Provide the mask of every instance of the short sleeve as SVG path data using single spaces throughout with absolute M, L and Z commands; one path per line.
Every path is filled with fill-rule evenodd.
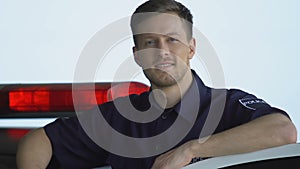
M 255 119 L 262 116 L 274 113 L 280 113 L 288 117 L 289 117 L 287 113 L 284 111 L 278 108 L 270 106 L 267 102 L 262 99 L 256 97 L 256 96 L 249 94 L 247 94 L 243 97 L 238 99 L 238 102 L 242 108 L 242 109 L 246 109 L 251 112 L 251 120 Z
M 73 169 L 92 168 L 97 166 L 101 166 L 105 165 L 108 154 L 107 152 L 95 144 L 86 134 L 82 128 L 76 116 L 71 118 L 61 118 L 49 124 L 44 127 L 45 131 L 51 142 L 52 146 L 53 154 L 54 156 L 51 161 L 52 163 L 58 162 L 62 168 L 67 169 L 71 168 Z M 55 166 L 58 164 L 51 164 L 50 162 L 49 166 Z
M 262 99 L 258 98 L 254 95 L 237 89 L 230 89 L 232 90 L 228 90 L 227 95 L 226 104 L 222 119 L 223 123 L 220 127 L 224 129 L 232 128 L 233 127 L 246 123 L 250 121 L 268 114 L 277 113 L 283 114 L 289 118 L 288 114 L 284 111 L 278 108 L 270 106 L 269 104 Z

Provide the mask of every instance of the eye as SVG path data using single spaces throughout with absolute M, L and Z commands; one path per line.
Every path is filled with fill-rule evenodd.
M 173 43 L 175 42 L 178 42 L 179 40 L 175 38 L 171 37 L 170 38 L 169 36 L 168 41 Z
M 156 44 L 155 40 L 151 39 L 149 39 L 145 41 L 145 45 L 148 46 L 154 46 Z

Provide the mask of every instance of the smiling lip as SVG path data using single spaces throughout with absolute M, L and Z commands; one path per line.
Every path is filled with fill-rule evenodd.
M 174 66 L 176 64 L 169 62 L 165 62 L 163 63 L 159 63 L 154 65 L 155 68 L 160 69 L 164 69 L 162 70 L 168 69 Z

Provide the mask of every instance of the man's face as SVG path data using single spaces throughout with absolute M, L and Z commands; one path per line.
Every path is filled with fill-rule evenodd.
M 193 57 L 195 49 L 195 39 L 188 40 L 183 24 L 182 19 L 176 15 L 166 14 L 159 14 L 150 17 L 138 25 L 138 33 L 136 36 L 136 40 L 137 44 L 134 48 L 134 53 L 136 62 L 142 67 L 146 76 L 150 81 L 152 85 L 159 87 L 165 87 L 170 86 L 176 84 L 181 81 L 186 74 L 190 68 L 189 60 Z

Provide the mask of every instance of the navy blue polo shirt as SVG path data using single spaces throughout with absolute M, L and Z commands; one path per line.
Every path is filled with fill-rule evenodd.
M 113 169 L 144 169 L 151 168 L 156 157 L 165 152 L 179 146 L 188 141 L 197 139 L 235 127 L 267 114 L 276 113 L 281 113 L 288 116 L 285 112 L 279 109 L 272 107 L 262 100 L 253 95 L 237 89 L 213 89 L 205 86 L 196 73 L 192 70 L 194 79 L 191 86 L 181 99 L 181 101 L 172 108 L 162 109 L 155 101 L 151 94 L 151 90 L 140 95 L 131 95 L 127 97 L 118 98 L 114 101 L 100 105 L 89 111 L 85 112 L 80 116 L 87 120 L 86 125 L 95 133 L 99 132 L 99 136 L 98 141 L 105 137 L 105 140 L 110 140 L 109 146 L 123 148 L 129 146 L 124 144 L 124 140 L 115 138 L 111 133 L 107 132 L 103 122 L 99 122 L 96 117 L 101 113 L 107 123 L 116 131 L 126 136 L 133 138 L 148 138 L 158 136 L 163 133 L 167 133 L 157 142 L 149 144 L 138 144 L 133 147 L 131 151 L 144 152 L 143 158 L 135 157 L 128 157 L 112 153 L 100 145 L 85 132 L 78 117 L 66 118 L 60 118 L 44 127 L 46 133 L 50 140 L 52 145 L 53 155 L 49 167 L 60 166 L 65 169 L 84 169 L 93 168 L 98 166 L 111 165 Z M 124 110 L 137 113 L 154 113 L 161 112 L 154 120 L 150 121 L 139 119 L 142 121 L 131 121 L 122 114 Z M 152 155 L 146 155 L 148 151 L 158 152 Z M 165 150 L 166 145 L 170 145 L 169 149 Z M 131 107 L 127 108 L 129 99 Z M 133 116 L 136 114 L 128 114 Z

